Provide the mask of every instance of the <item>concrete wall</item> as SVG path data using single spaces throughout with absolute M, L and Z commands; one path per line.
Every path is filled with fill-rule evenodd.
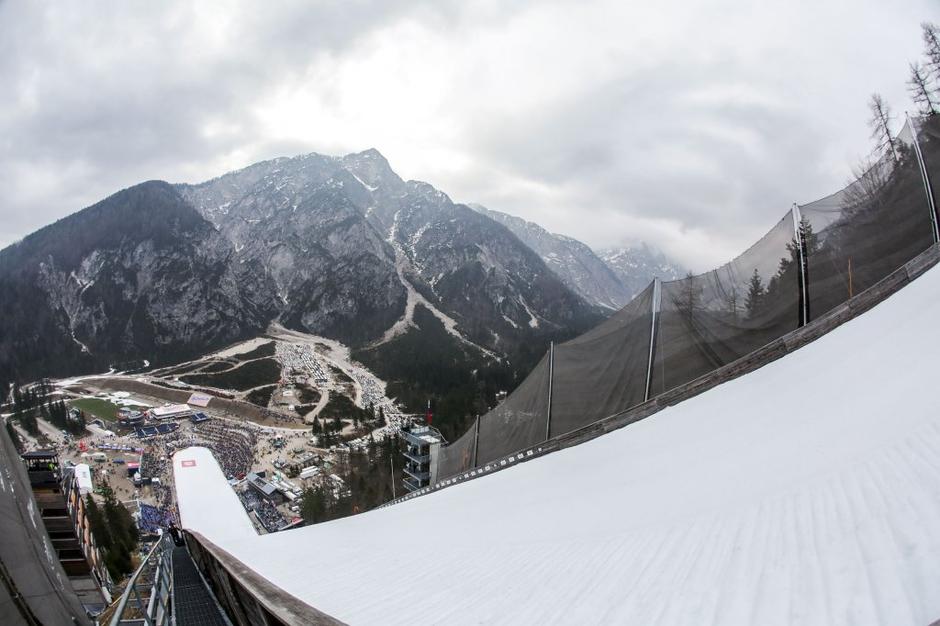
M 35 503 L 26 470 L 5 428 L 0 426 L 0 526 L 0 618 L 0 624 L 11 625 L 40 623 L 49 625 L 68 624 L 90 624 L 57 558 Z

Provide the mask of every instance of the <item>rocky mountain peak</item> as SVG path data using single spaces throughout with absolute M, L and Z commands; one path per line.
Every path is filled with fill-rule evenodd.
M 396 191 L 403 183 L 402 179 L 394 172 L 386 158 L 376 148 L 370 148 L 362 152 L 349 154 L 341 158 L 342 166 L 371 191 L 376 191 L 383 187 L 386 192 Z

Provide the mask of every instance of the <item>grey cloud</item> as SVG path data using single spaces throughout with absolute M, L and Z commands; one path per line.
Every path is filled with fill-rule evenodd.
M 465 167 L 448 166 L 436 171 L 401 171 L 403 175 L 430 180 L 452 196 L 542 221 L 547 228 L 565 231 L 597 246 L 635 238 L 637 221 L 662 220 L 672 230 L 641 233 L 655 244 L 681 250 L 687 258 L 743 248 L 772 225 L 793 201 L 807 201 L 834 189 L 865 142 L 864 101 L 870 91 L 881 90 L 902 110 L 905 63 L 919 49 L 917 25 L 930 0 L 919 0 L 896 15 L 896 23 L 871 25 L 854 36 L 840 32 L 831 51 L 824 40 L 794 39 L 792 50 L 773 50 L 774 58 L 755 59 L 748 48 L 712 54 L 701 41 L 679 41 L 675 52 L 641 50 L 613 74 L 579 80 L 569 71 L 559 94 L 519 113 L 511 90 L 482 102 L 472 84 L 504 69 L 459 62 L 459 55 L 478 55 L 478 36 L 516 25 L 524 34 L 527 18 L 550 3 L 527 1 L 479 3 L 382 0 L 252 3 L 224 11 L 211 3 L 29 3 L 0 0 L 0 78 L 5 97 L 0 100 L 0 246 L 126 186 L 151 178 L 190 182 L 224 173 L 222 166 L 311 151 L 353 151 L 375 146 L 388 156 L 394 169 L 407 169 L 396 156 L 419 148 L 455 156 Z M 307 84 L 309 68 L 316 66 L 321 80 L 368 52 L 372 37 L 384 36 L 384 45 L 408 44 L 392 26 L 407 23 L 451 46 L 455 69 L 474 68 L 468 76 L 421 76 L 415 68 L 402 67 L 400 82 L 423 80 L 460 92 L 442 100 L 440 144 L 411 141 L 420 128 L 406 128 L 386 146 L 377 138 L 359 137 L 345 141 L 306 135 L 268 137 L 256 109 L 267 96 L 285 88 L 305 87 L 328 106 L 339 106 L 341 84 Z M 522 50 L 505 50 L 506 57 L 526 61 L 510 65 L 552 83 L 557 69 Z M 799 59 L 832 56 L 853 74 L 829 76 L 799 64 Z M 602 63 L 606 43 L 574 32 L 556 44 L 566 50 L 597 49 Z M 379 95 L 362 113 L 388 127 L 398 125 Z M 883 50 L 868 50 L 868 36 L 874 27 L 892 30 Z M 724 88 L 751 90 L 759 97 L 699 97 Z M 717 20 L 731 8 L 722 0 L 696 13 Z M 873 0 L 856 11 L 870 23 L 882 19 Z M 631 24 L 622 37 L 641 36 L 644 24 Z M 834 29 L 842 23 L 813 23 L 813 33 Z M 803 54 L 791 60 L 780 56 L 797 51 Z M 560 1 L 547 9 L 571 9 Z M 806 23 L 823 19 L 807 12 Z
M 708 85 L 707 79 L 686 73 L 680 65 L 646 73 L 631 73 L 555 107 L 547 106 L 535 114 L 492 121 L 470 133 L 476 149 L 488 159 L 521 177 L 574 186 L 585 195 L 586 204 L 625 213 L 675 219 L 691 227 L 716 227 L 716 216 L 730 228 L 746 231 L 769 224 L 789 207 L 808 180 L 823 177 L 814 158 L 819 132 L 786 107 L 754 104 L 690 105 L 686 95 Z M 727 133 L 728 129 L 748 136 L 745 145 Z

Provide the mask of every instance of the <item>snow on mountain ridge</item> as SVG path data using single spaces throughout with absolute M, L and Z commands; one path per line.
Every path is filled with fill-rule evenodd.
M 573 292 L 569 292 L 553 273 L 544 271 L 544 262 L 499 224 L 451 200 L 446 193 L 423 181 L 401 179 L 376 149 L 339 157 L 326 157 L 315 153 L 265 162 L 199 184 L 176 187 L 232 244 L 239 261 L 274 285 L 271 301 L 281 310 L 280 319 L 313 333 L 330 335 L 329 326 L 337 316 L 350 321 L 369 310 L 382 329 L 371 328 L 367 342 L 386 340 L 411 327 L 414 298 L 413 290 L 427 300 L 426 306 L 467 344 L 480 346 L 486 351 L 508 349 L 496 345 L 497 339 L 521 341 L 521 328 L 543 328 L 552 333 L 596 314 Z M 325 290 L 332 297 L 326 308 L 320 299 Z M 336 337 L 354 343 L 366 337 Z
M 621 308 L 637 293 L 646 287 L 655 276 L 668 281 L 676 277 L 681 270 L 662 255 L 646 244 L 637 249 L 621 249 L 608 256 L 596 253 L 584 243 L 570 236 L 552 233 L 535 223 L 497 211 L 490 210 L 478 204 L 470 204 L 471 208 L 505 225 L 524 243 L 542 257 L 543 261 L 571 288 L 594 305 L 615 310 Z

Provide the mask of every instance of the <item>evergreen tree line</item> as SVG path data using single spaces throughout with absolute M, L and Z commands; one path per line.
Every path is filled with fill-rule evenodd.
M 485 358 L 478 352 L 458 343 L 431 312 L 419 304 L 414 311 L 414 320 L 419 329 L 413 329 L 378 348 L 357 351 L 352 356 L 367 366 L 380 377 L 388 381 L 387 394 L 402 404 L 407 412 L 423 414 L 430 399 L 435 414 L 434 424 L 447 440 L 454 440 L 469 428 L 476 416 L 485 413 L 494 406 L 496 393 L 502 390 L 511 391 L 528 373 L 545 351 L 540 352 L 534 362 L 518 357 L 498 362 Z
M 44 379 L 33 385 L 21 386 L 14 382 L 12 392 L 12 418 L 17 420 L 27 433 L 35 437 L 40 434 L 37 419 L 37 413 L 41 413 L 47 398 L 53 389 L 48 379 Z
M 44 379 L 35 384 L 22 387 L 14 383 L 12 393 L 12 410 L 13 418 L 17 420 L 28 433 L 34 437 L 40 434 L 37 417 L 41 417 L 58 428 L 74 435 L 84 434 L 86 422 L 84 412 L 78 411 L 75 419 L 69 418 L 69 410 L 64 400 L 49 400 L 53 387 L 48 379 Z
M 90 494 L 86 498 L 86 511 L 91 531 L 112 579 L 117 580 L 133 572 L 134 568 L 132 556 L 137 549 L 139 538 L 137 526 L 131 514 L 121 503 L 116 500 L 111 489 L 106 487 L 102 489 L 105 502 L 100 507 Z
M 68 432 L 73 435 L 82 435 L 85 431 L 86 419 L 83 411 L 79 410 L 75 411 L 74 418 L 70 416 L 70 412 L 64 401 L 60 400 L 41 405 L 40 409 L 40 413 L 43 418 L 60 429 Z
M 383 407 L 376 408 L 372 402 L 365 409 L 361 409 L 345 396 L 341 396 L 344 401 L 344 406 L 349 405 L 350 409 L 341 413 L 352 420 L 355 432 L 344 439 L 353 439 L 362 436 L 367 432 L 386 425 L 385 413 Z M 340 434 L 345 425 L 339 414 L 333 413 L 332 418 L 328 413 L 329 403 L 314 420 L 311 426 L 311 432 L 318 437 L 318 446 L 326 448 L 343 442 L 344 438 Z
M 332 487 L 319 486 L 306 488 L 302 495 L 300 512 L 306 523 L 311 524 L 323 522 L 372 509 L 393 499 L 393 494 L 402 495 L 401 480 L 401 462 L 398 437 L 386 437 L 378 443 L 372 436 L 365 452 L 351 452 L 342 458 L 341 465 L 335 473 L 343 478 L 349 493 L 341 493 L 335 498 Z M 397 473 L 392 475 L 393 462 Z M 397 491 L 393 492 L 392 481 Z
M 13 426 L 12 418 L 7 418 L 4 422 L 4 427 L 14 446 L 18 453 L 22 454 L 25 451 L 24 444 L 19 434 Z M 7 397 L 10 391 L 10 385 L 0 377 L 0 407 L 4 407 L 8 404 Z

